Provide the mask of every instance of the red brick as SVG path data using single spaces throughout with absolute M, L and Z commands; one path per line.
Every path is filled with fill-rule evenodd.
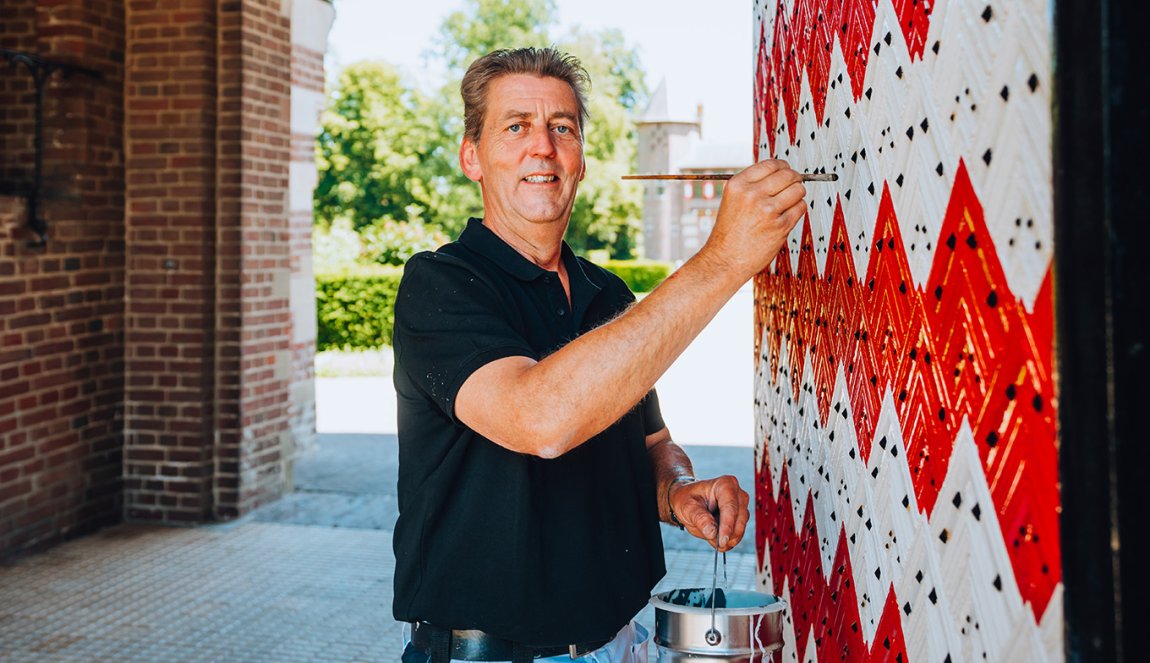
M 0 24 L 4 44 L 35 44 L 38 51 L 82 58 L 105 75 L 81 96 L 61 97 L 62 84 L 49 85 L 46 112 L 85 118 L 84 124 L 62 125 L 44 154 L 47 172 L 67 175 L 75 203 L 53 202 L 54 252 L 42 256 L 0 242 L 0 330 L 6 330 L 0 357 L 0 431 L 6 427 L 3 452 L 40 445 L 42 455 L 20 461 L 21 478 L 47 472 L 48 493 L 38 492 L 15 517 L 28 529 L 23 542 L 51 537 L 52 523 L 113 516 L 114 501 L 84 505 L 82 494 L 108 496 L 117 487 L 121 444 L 125 460 L 159 441 L 187 457 L 129 463 L 131 468 L 195 478 L 174 488 L 139 475 L 123 477 L 127 517 L 179 521 L 202 519 L 209 504 L 215 462 L 237 478 L 240 458 L 255 459 L 257 480 L 220 489 L 216 515 L 233 516 L 282 492 L 278 440 L 293 426 L 285 404 L 290 385 L 264 370 L 243 374 L 245 364 L 266 368 L 278 351 L 291 350 L 293 359 L 312 349 L 293 347 L 287 300 L 271 298 L 271 275 L 300 268 L 292 253 L 311 246 L 292 229 L 309 225 L 306 216 L 286 214 L 287 173 L 293 145 L 288 114 L 291 80 L 322 82 L 322 54 L 292 53 L 289 20 L 265 0 L 240 0 L 226 4 L 131 0 L 126 10 L 121 3 L 53 0 L 53 12 L 37 12 L 28 0 L 24 12 Z M 31 172 L 31 85 L 15 75 L 1 79 L 0 147 L 16 157 L 0 165 L 0 178 Z M 0 234 L 22 217 L 23 203 L 0 198 Z M 76 486 L 66 478 L 68 464 L 82 465 L 95 485 Z M 216 430 L 206 434 L 202 413 L 216 411 Z M 205 380 L 203 357 L 213 358 L 213 380 Z M 167 255 L 180 259 L 175 271 L 163 267 Z M 4 538 L 3 546 L 22 545 L 20 539 Z M 244 275 L 260 276 L 241 288 Z M 0 477 L 16 470 L 0 465 Z

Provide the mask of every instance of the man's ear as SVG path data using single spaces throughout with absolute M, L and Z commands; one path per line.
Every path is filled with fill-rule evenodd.
M 468 137 L 464 137 L 461 143 L 459 155 L 459 159 L 461 167 L 465 175 L 471 180 L 477 182 L 481 182 L 482 178 L 482 172 L 477 153 L 477 147 L 474 142 Z
M 582 182 L 584 179 L 586 172 L 586 160 L 584 156 L 581 163 L 581 168 L 579 177 L 579 181 Z

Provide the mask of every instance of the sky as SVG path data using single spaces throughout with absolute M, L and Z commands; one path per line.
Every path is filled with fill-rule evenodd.
M 672 112 L 693 119 L 697 102 L 704 104 L 703 137 L 706 142 L 752 144 L 752 0 L 556 0 L 560 36 L 576 25 L 588 30 L 620 28 L 628 45 L 637 49 L 650 93 L 665 79 L 668 87 Z M 465 7 L 465 0 L 335 0 L 336 18 L 329 37 L 328 72 L 361 60 L 383 60 L 397 65 L 424 89 L 433 89 L 442 81 L 442 73 L 429 66 L 424 57 L 446 15 Z

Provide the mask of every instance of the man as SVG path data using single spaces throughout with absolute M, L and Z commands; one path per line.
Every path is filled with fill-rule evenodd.
M 394 535 L 396 559 L 394 614 L 413 628 L 403 661 L 520 660 L 558 656 L 601 662 L 646 659 L 646 633 L 631 621 L 665 571 L 658 521 L 675 523 L 726 552 L 741 540 L 748 520 L 748 497 L 732 476 L 696 481 L 687 455 L 673 442 L 660 414 L 653 384 L 741 285 L 769 263 L 805 209 L 801 176 L 779 160 L 755 164 L 729 180 L 713 232 L 703 249 L 640 303 L 611 273 L 575 256 L 562 240 L 585 165 L 582 152 L 587 75 L 576 59 L 551 49 L 496 51 L 472 63 L 462 83 L 466 122 L 459 160 L 466 175 L 481 185 L 485 218 L 472 220 L 456 242 L 410 259 L 397 299 L 394 341 L 400 453 L 399 516 Z

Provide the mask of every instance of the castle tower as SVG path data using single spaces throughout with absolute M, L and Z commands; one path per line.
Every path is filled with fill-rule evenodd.
M 675 118 L 672 114 L 665 78 L 657 88 L 647 109 L 637 123 L 638 145 L 638 173 L 675 173 L 678 162 L 693 150 L 701 136 L 701 104 L 696 119 Z M 643 225 L 644 234 L 643 257 L 658 260 L 677 261 L 687 258 L 682 254 L 678 226 L 675 222 L 683 212 L 683 190 L 679 183 L 662 181 L 644 182 Z

